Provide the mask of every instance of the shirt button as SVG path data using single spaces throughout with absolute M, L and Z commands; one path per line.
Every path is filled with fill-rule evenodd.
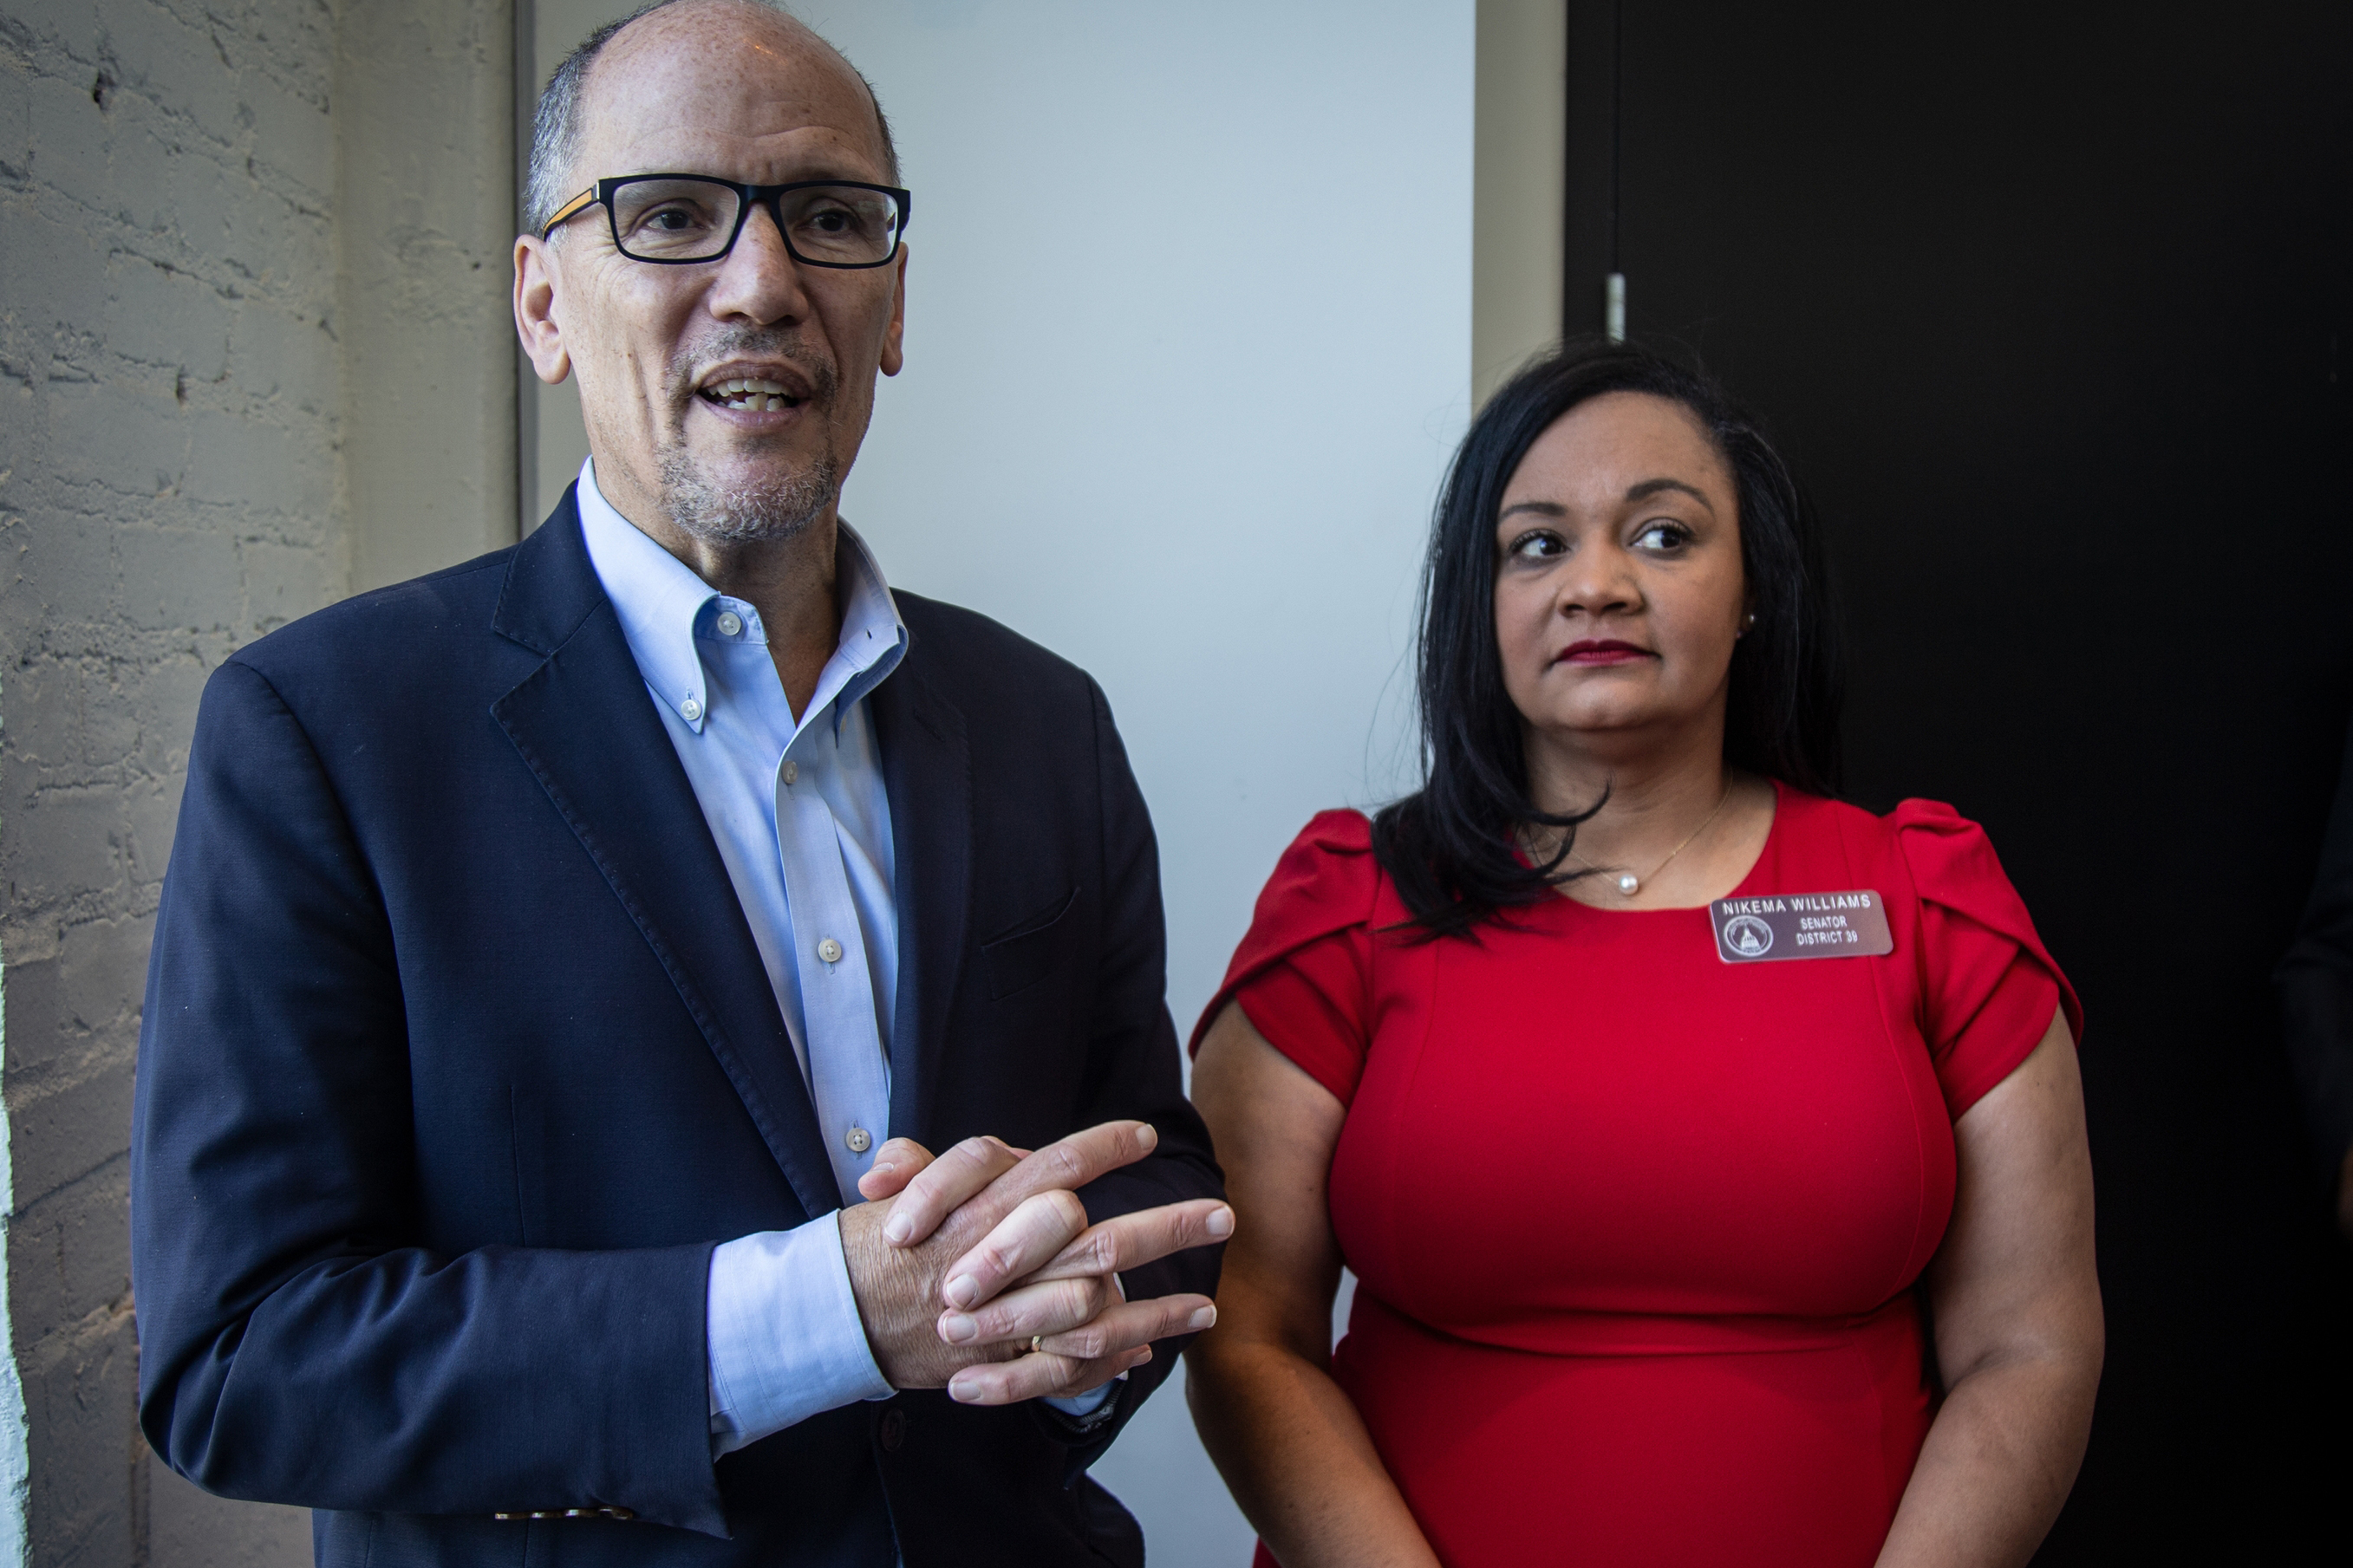
M 788 786 L 797 783 L 797 763 L 787 760 L 782 763 L 781 774 L 783 782 Z
M 853 1154 L 864 1154 L 871 1145 L 871 1135 L 861 1127 L 851 1126 L 845 1134 L 845 1144 Z
M 836 940 L 828 937 L 821 940 L 817 948 L 818 954 L 823 962 L 829 964 L 838 963 L 843 955 L 843 949 Z
M 743 629 L 743 623 L 740 617 L 731 611 L 720 613 L 716 620 L 716 627 L 723 637 L 735 637 Z
M 691 722 L 698 721 L 702 715 L 702 705 L 694 698 L 691 696 L 683 700 L 681 706 L 681 711 L 685 720 Z

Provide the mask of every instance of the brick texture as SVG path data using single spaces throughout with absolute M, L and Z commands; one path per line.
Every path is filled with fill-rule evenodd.
M 515 537 L 514 356 L 505 301 L 512 216 L 514 0 L 0 0 L 0 978 L 9 1164 L 5 1290 L 26 1424 L 28 1563 L 259 1568 L 309 1560 L 306 1512 L 212 1499 L 167 1471 L 139 1436 L 127 1226 L 129 1118 L 146 959 L 203 682 L 231 651 L 348 592 L 462 560 Z
M 228 652 L 346 591 L 353 551 L 338 455 L 342 407 L 336 317 L 335 144 L 329 118 L 335 16 L 317 0 L 0 0 L 0 884 L 13 1190 L 6 1287 L 29 1427 L 28 1561 L 37 1564 L 290 1563 L 307 1560 L 307 1520 L 296 1510 L 218 1502 L 160 1470 L 135 1430 L 135 1360 L 126 1227 L 128 1117 L 147 942 L 168 853 L 198 690 Z

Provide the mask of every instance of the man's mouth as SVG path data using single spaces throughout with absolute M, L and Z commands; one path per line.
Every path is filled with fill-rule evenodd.
M 776 381 L 764 378 L 737 378 L 716 380 L 697 389 L 700 396 L 719 406 L 744 412 L 779 411 L 799 406 L 805 399 L 802 395 Z

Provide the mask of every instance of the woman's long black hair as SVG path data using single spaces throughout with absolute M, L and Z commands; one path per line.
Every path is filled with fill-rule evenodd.
M 1818 530 L 1805 498 L 1767 437 L 1709 377 L 1641 347 L 1598 342 L 1575 342 L 1525 367 L 1478 414 L 1455 457 L 1435 512 L 1421 592 L 1417 682 L 1425 777 L 1423 788 L 1381 810 L 1373 820 L 1373 849 L 1425 938 L 1466 934 L 1502 911 L 1553 896 L 1577 826 L 1592 811 L 1556 816 L 1539 810 L 1528 793 L 1521 717 L 1505 689 L 1494 623 L 1495 526 L 1504 489 L 1532 445 L 1553 424 L 1586 399 L 1613 392 L 1641 392 L 1679 403 L 1697 418 L 1733 471 L 1752 628 L 1735 645 L 1725 739 L 1726 762 L 1813 794 L 1832 794 L 1839 775 L 1841 672 Z M 1564 829 L 1563 847 L 1546 865 L 1530 865 L 1514 851 L 1519 832 L 1531 825 Z

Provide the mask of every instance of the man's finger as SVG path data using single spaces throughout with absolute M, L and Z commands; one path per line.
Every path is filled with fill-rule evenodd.
M 925 1147 L 910 1139 L 893 1137 L 876 1151 L 873 1162 L 856 1184 L 860 1194 L 871 1202 L 892 1197 L 935 1159 Z
M 927 1238 L 948 1215 L 1016 1166 L 1018 1162 L 1010 1149 L 994 1137 L 977 1137 L 965 1139 L 926 1165 L 894 1199 L 892 1215 L 883 1226 L 884 1240 L 893 1247 L 911 1247 Z
M 948 1392 L 957 1402 L 976 1405 L 1005 1405 L 1040 1396 L 1071 1397 L 1090 1391 L 1153 1359 L 1149 1345 L 1125 1354 L 1086 1363 L 1042 1352 L 962 1369 L 949 1382 Z
M 1098 1124 L 1052 1142 L 1023 1159 L 991 1185 L 981 1201 L 993 1223 L 1036 1193 L 1050 1190 L 1076 1191 L 1105 1173 L 1146 1157 L 1156 1147 L 1157 1133 L 1149 1124 L 1133 1120 Z
M 1187 1248 L 1225 1241 L 1234 1233 L 1234 1213 L 1228 1205 L 1214 1199 L 1197 1199 L 1116 1216 L 1087 1228 L 1030 1277 L 1040 1280 L 1124 1271 Z
M 1103 1279 L 1067 1279 L 1013 1289 L 974 1311 L 947 1310 L 939 1315 L 936 1327 L 942 1340 L 952 1344 L 971 1345 L 1000 1342 L 1027 1342 L 1034 1335 L 1051 1336 L 1085 1326 L 1115 1300 Z
M 990 1299 L 1008 1283 L 1026 1276 L 1057 1256 L 1088 1227 L 1085 1209 L 1072 1192 L 1058 1189 L 1040 1192 L 1022 1201 L 976 1246 L 946 1268 L 941 1292 L 944 1306 L 969 1310 Z
M 1176 1335 L 1201 1331 L 1214 1325 L 1217 1316 L 1215 1304 L 1205 1296 L 1183 1294 L 1113 1305 L 1076 1329 L 1043 1335 L 1041 1351 L 1084 1362 L 1115 1356 Z

